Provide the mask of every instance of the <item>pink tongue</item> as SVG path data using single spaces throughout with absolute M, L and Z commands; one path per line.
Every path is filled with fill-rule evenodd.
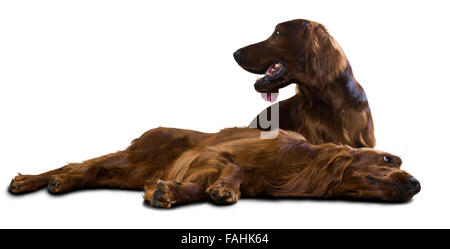
M 261 93 L 262 97 L 265 101 L 268 101 L 272 103 L 276 101 L 278 96 L 278 92 L 274 93 Z
M 269 69 L 268 67 L 266 71 L 265 70 L 265 75 L 270 75 L 271 70 L 274 66 L 274 64 L 270 66 L 269 65 Z

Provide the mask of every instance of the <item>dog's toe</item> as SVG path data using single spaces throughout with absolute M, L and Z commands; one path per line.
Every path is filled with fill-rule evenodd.
M 13 179 L 10 184 L 8 189 L 10 193 L 15 194 L 19 193 L 19 187 L 15 185 L 15 183 Z
M 240 193 L 237 189 L 237 191 L 234 190 L 230 187 L 223 186 L 222 184 L 215 184 L 209 188 L 206 192 L 209 193 L 210 197 L 218 204 L 232 204 L 236 203 L 239 199 L 240 197 Z
M 175 201 L 171 192 L 171 189 L 167 182 L 159 181 L 156 185 L 156 189 L 154 190 L 153 195 L 150 202 L 149 202 L 151 206 L 161 208 L 171 208 L 171 207 L 175 202 Z
M 23 175 L 19 174 L 11 180 L 10 184 L 8 188 L 9 192 L 13 194 L 19 194 L 28 193 L 36 190 L 40 188 L 41 187 L 45 186 L 45 182 L 44 181 L 44 185 L 41 185 L 42 181 L 41 180 L 38 176 L 28 175 Z
M 71 189 L 70 182 L 67 178 L 67 177 L 60 175 L 55 175 L 51 177 L 48 183 L 48 191 L 52 194 L 58 194 L 67 192 Z

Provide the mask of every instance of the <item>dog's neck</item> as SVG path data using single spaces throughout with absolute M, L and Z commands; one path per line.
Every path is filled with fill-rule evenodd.
M 319 105 L 327 105 L 331 110 L 340 111 L 344 109 L 349 109 L 363 110 L 368 104 L 366 94 L 354 77 L 352 71 L 350 64 L 347 64 L 346 68 L 331 81 L 325 84 L 319 84 L 297 83 L 297 91 L 307 102 L 312 107 Z
M 375 143 L 375 139 L 373 135 L 373 123 L 367 99 L 363 89 L 353 76 L 350 65 L 332 80 L 325 84 L 298 84 L 299 88 L 299 93 L 292 98 L 296 111 L 296 122 L 302 125 L 294 125 L 294 130 L 301 133 L 306 134 L 307 139 L 314 143 L 318 143 L 329 142 L 347 144 L 357 147 L 374 147 Z M 318 126 L 321 130 L 321 134 L 317 133 Z M 315 124 L 320 124 L 320 126 L 314 125 Z

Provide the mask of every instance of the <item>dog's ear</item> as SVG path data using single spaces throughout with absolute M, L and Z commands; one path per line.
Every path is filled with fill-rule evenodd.
M 271 187 L 273 192 L 280 196 L 324 197 L 331 197 L 336 188 L 342 183 L 344 174 L 354 160 L 354 158 L 351 153 L 352 149 L 349 147 L 337 147 L 331 144 L 323 147 L 328 152 L 315 158 L 314 162 L 313 162 L 299 172 L 294 172 L 291 174 L 287 174 L 279 177 L 279 183 Z
M 306 72 L 309 79 L 315 84 L 319 86 L 329 82 L 335 78 L 338 74 L 344 70 L 347 65 L 347 60 L 342 50 L 339 45 L 327 31 L 323 25 L 319 24 L 311 24 L 308 28 L 307 36 L 308 44 L 306 52 Z

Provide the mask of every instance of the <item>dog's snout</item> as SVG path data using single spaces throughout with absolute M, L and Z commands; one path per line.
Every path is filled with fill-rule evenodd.
M 235 60 L 239 60 L 240 56 L 241 58 L 242 51 L 240 50 L 238 50 L 234 52 L 233 55 L 235 59 Z
M 409 178 L 409 183 L 410 191 L 411 191 L 415 194 L 416 194 L 420 191 L 421 187 L 420 182 L 415 178 L 411 176 Z

